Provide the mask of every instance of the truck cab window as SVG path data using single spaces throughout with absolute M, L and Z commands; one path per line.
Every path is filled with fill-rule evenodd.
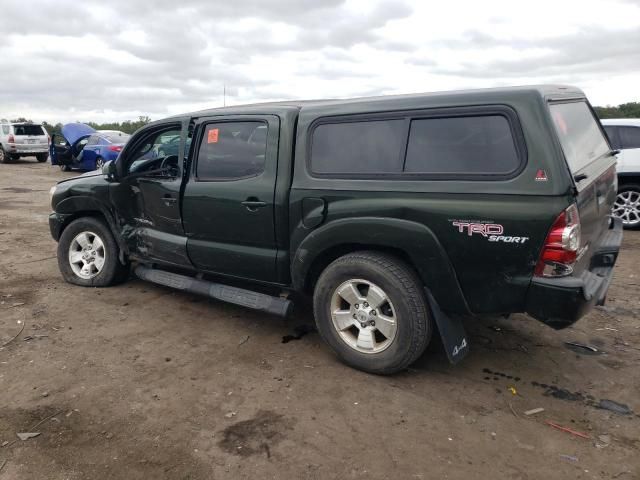
M 150 175 L 155 176 L 159 176 L 168 175 L 167 171 L 162 172 L 164 168 L 171 169 L 172 175 L 178 170 L 178 158 L 181 130 L 176 128 L 168 130 L 164 130 L 150 134 L 143 142 L 138 145 L 134 152 L 128 159 L 128 173 L 142 173 L 146 172 Z
M 267 140 L 267 125 L 262 122 L 252 121 L 244 122 L 212 123 L 206 126 L 201 139 L 198 154 L 196 169 L 197 179 L 206 181 L 229 180 L 258 176 L 264 171 Z

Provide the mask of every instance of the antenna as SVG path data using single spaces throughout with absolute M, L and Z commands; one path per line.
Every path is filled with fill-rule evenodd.
M 226 106 L 226 84 L 223 84 L 223 106 L 227 107 Z

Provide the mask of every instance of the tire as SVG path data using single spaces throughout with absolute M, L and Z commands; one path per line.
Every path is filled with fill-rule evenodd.
M 612 210 L 613 215 L 622 219 L 624 228 L 631 230 L 640 229 L 640 185 L 634 184 L 623 184 L 618 189 L 617 197 Z
M 2 146 L 0 146 L 0 163 L 9 163 L 10 161 L 9 155 L 6 152 Z
M 59 167 L 60 170 L 64 172 L 66 172 L 71 171 L 71 167 L 68 165 L 64 165 L 60 164 Z
M 100 220 L 93 217 L 82 217 L 71 222 L 64 230 L 59 240 L 57 254 L 59 268 L 65 281 L 77 285 L 89 287 L 106 287 L 122 282 L 128 277 L 129 265 L 123 265 L 119 260 L 119 248 L 108 226 Z M 72 265 L 71 260 L 78 260 Z M 73 251 L 75 255 L 71 257 Z
M 376 374 L 391 374 L 405 369 L 423 353 L 430 341 L 434 325 L 429 313 L 422 283 L 414 271 L 402 260 L 391 255 L 372 251 L 360 251 L 340 257 L 328 266 L 320 276 L 314 290 L 314 314 L 319 333 L 344 363 L 357 369 Z
M 48 158 L 48 154 L 37 154 L 36 156 L 37 162 L 42 163 L 46 162 Z
M 101 170 L 105 163 L 103 158 L 99 156 L 96 158 L 95 165 L 95 169 L 97 170 Z

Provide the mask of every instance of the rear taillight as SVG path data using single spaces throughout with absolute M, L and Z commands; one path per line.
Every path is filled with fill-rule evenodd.
M 547 236 L 539 259 L 535 269 L 535 275 L 545 277 L 556 277 L 570 275 L 573 271 L 573 266 L 577 259 L 581 244 L 581 233 L 580 220 L 578 210 L 574 203 L 559 215 L 552 226 Z
M 121 146 L 109 146 L 108 149 L 110 151 L 116 152 L 120 152 L 121 151 L 123 147 Z
M 13 134 L 10 134 L 8 137 L 8 143 L 15 143 L 15 138 Z

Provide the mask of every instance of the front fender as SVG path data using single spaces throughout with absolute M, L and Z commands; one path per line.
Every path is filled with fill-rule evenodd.
M 323 252 L 341 245 L 357 244 L 367 248 L 377 247 L 400 250 L 406 254 L 425 285 L 431 292 L 443 311 L 468 314 L 469 310 L 454 270 L 444 249 L 432 231 L 424 225 L 419 223 L 400 219 L 372 217 L 359 217 L 334 220 L 311 232 L 298 245 L 293 256 L 291 270 L 293 284 L 296 289 L 302 290 L 313 263 Z
M 57 242 L 62 231 L 69 222 L 84 215 L 89 215 L 94 212 L 99 212 L 104 217 L 114 236 L 121 250 L 127 252 L 126 244 L 122 240 L 121 235 L 119 235 L 114 216 L 109 207 L 96 198 L 88 196 L 70 196 L 62 200 L 55 205 L 55 213 L 50 216 L 51 234 Z

